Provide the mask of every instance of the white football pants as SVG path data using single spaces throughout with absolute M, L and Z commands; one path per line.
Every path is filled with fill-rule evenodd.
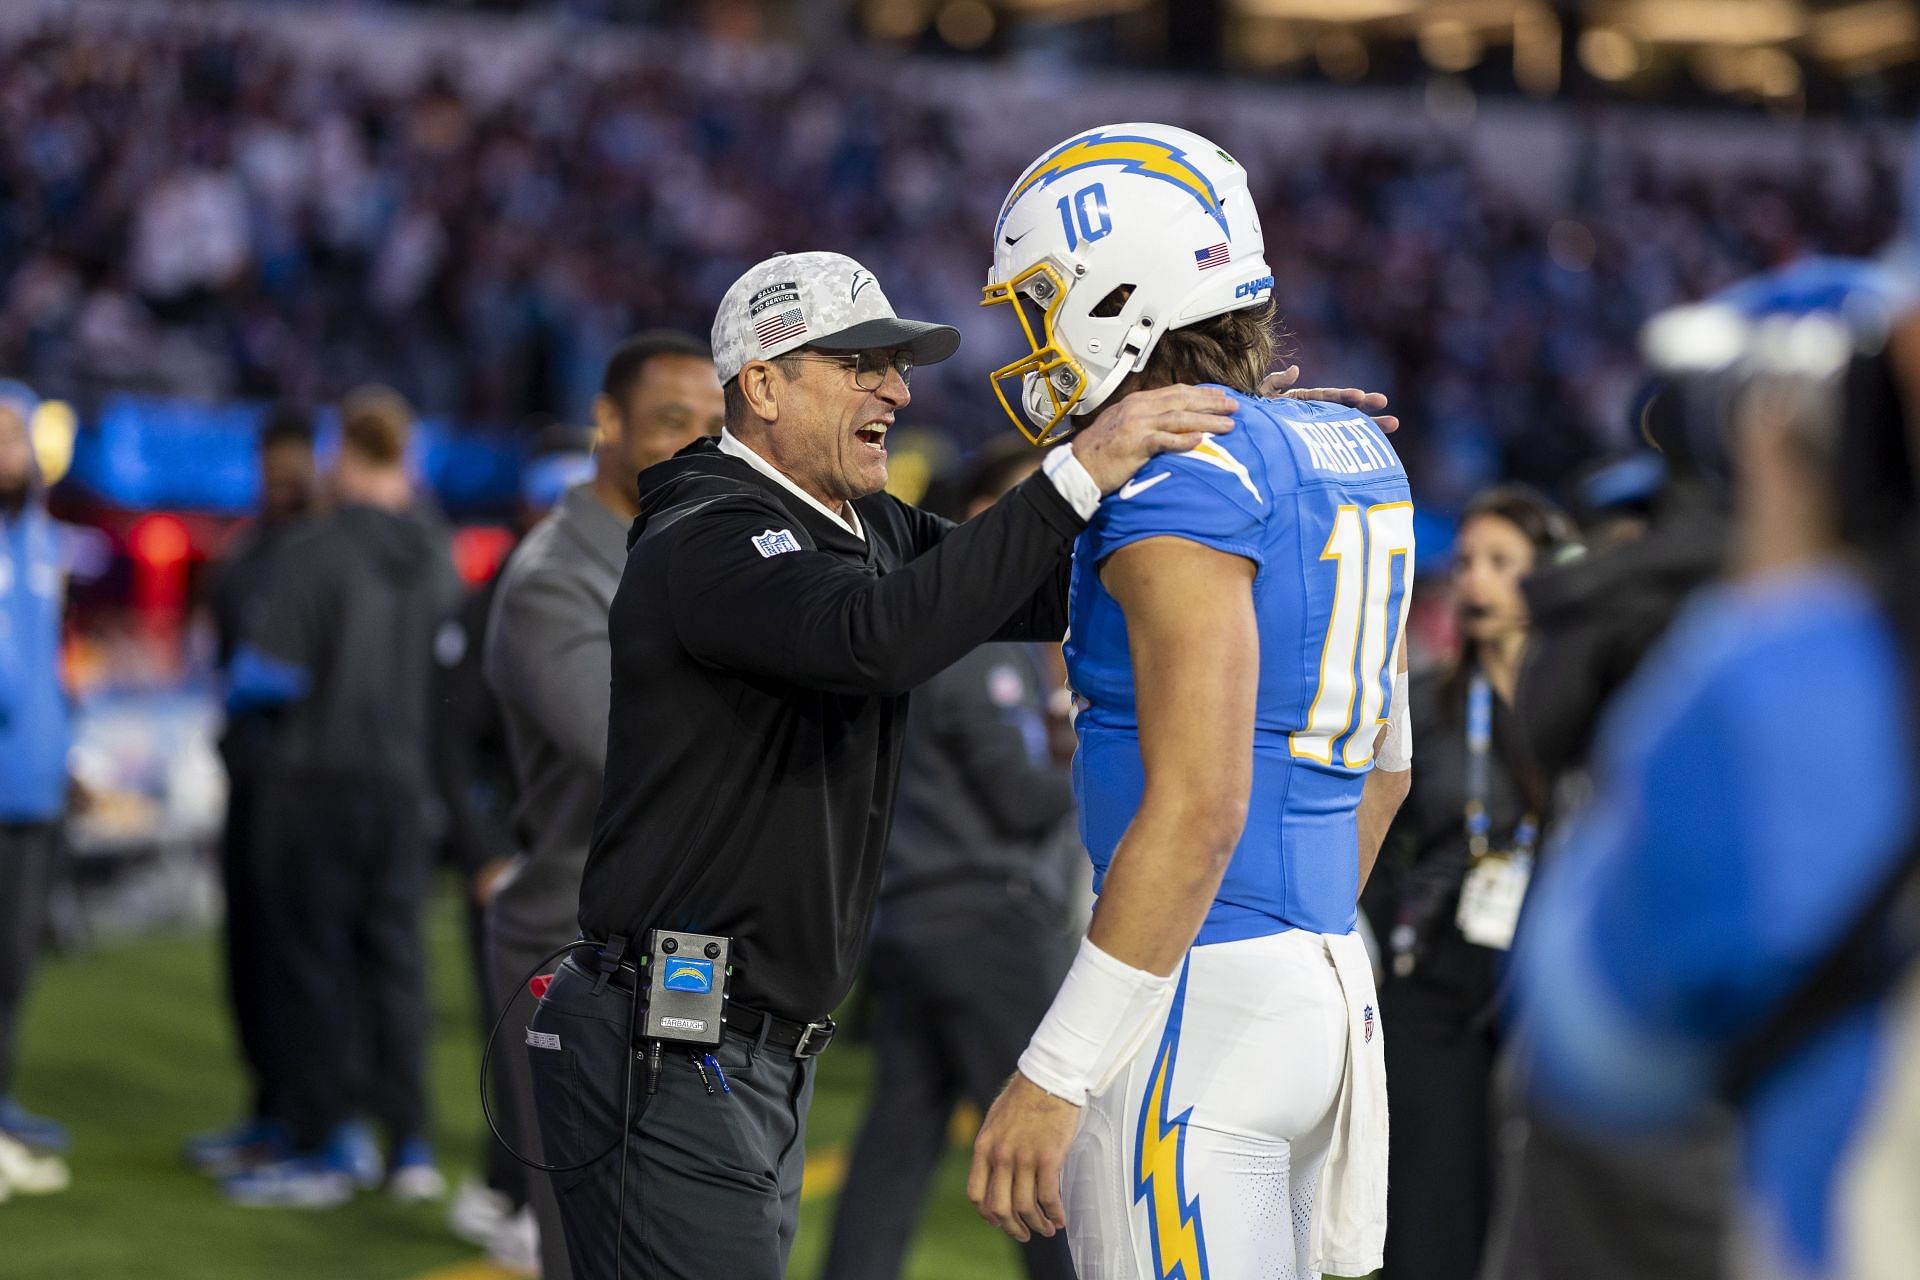
M 1110 1088 L 1091 1102 L 1065 1167 L 1064 1194 L 1070 1244 L 1079 1280 L 1306 1280 L 1315 1192 L 1327 1157 L 1351 1027 L 1365 1017 L 1370 1042 L 1374 1005 L 1345 997 L 1322 934 L 1291 931 L 1259 938 L 1194 947 L 1187 956 L 1167 1018 Z

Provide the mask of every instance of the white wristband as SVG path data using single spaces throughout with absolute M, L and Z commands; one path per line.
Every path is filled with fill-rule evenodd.
M 1105 1091 L 1139 1050 L 1164 1015 L 1172 999 L 1176 979 L 1133 968 L 1104 952 L 1089 939 L 1084 938 L 1066 979 L 1018 1064 L 1020 1073 L 1047 1092 L 1080 1106 Z
M 1392 709 L 1383 740 L 1376 752 L 1374 763 L 1376 767 L 1392 772 L 1402 772 L 1410 769 L 1412 762 L 1412 739 L 1407 672 L 1398 672 L 1395 677 L 1392 695 Z
M 1061 495 L 1083 520 L 1091 520 L 1098 510 L 1102 496 L 1098 486 L 1069 445 L 1051 450 L 1042 462 L 1042 470 Z

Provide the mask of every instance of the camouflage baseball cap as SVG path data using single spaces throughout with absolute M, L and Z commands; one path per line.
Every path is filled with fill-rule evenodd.
M 753 266 L 729 288 L 720 303 L 712 329 L 711 345 L 719 379 L 723 384 L 732 380 L 746 362 L 773 358 L 804 346 L 827 351 L 854 351 L 879 348 L 906 349 L 920 366 L 948 359 L 958 347 L 961 335 L 952 326 L 898 318 L 872 273 L 847 256 L 828 252 L 778 254 Z

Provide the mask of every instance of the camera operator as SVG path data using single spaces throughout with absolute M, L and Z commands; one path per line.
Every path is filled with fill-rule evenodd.
M 1528 1083 L 1555 1119 L 1593 1135 L 1673 1129 L 1696 1121 L 1715 1097 L 1730 1097 L 1741 1114 L 1739 1271 L 1750 1276 L 1910 1275 L 1912 1253 L 1884 1247 L 1889 1236 L 1912 1238 L 1915 1187 L 1861 1186 L 1856 1152 L 1899 1166 L 1872 1117 L 1878 1085 L 1898 1075 L 1914 1016 L 1889 1017 L 1891 984 L 1920 944 L 1889 906 L 1915 866 L 1912 584 L 1884 574 L 1891 536 L 1912 529 L 1915 482 L 1907 428 L 1915 387 L 1898 385 L 1889 355 L 1907 299 L 1896 281 L 1864 263 L 1811 259 L 1704 304 L 1656 316 L 1644 335 L 1649 357 L 1675 382 L 1679 423 L 1693 440 L 1726 439 L 1736 480 L 1729 580 L 1699 593 L 1607 714 L 1594 773 L 1594 796 L 1546 865 L 1514 955 Z
M 1589 502 L 1602 536 L 1588 536 L 1588 554 L 1533 575 L 1524 586 L 1534 629 L 1515 698 L 1519 724 L 1553 810 L 1573 808 L 1586 790 L 1586 764 L 1602 713 L 1668 626 L 1688 595 L 1716 574 L 1725 555 L 1729 479 L 1724 456 L 1685 432 L 1674 388 L 1657 382 L 1638 415 L 1641 435 L 1660 450 L 1665 476 L 1650 504 L 1636 495 L 1610 505 Z M 1723 1273 L 1733 1138 L 1731 1115 L 1715 1107 L 1684 1132 L 1595 1140 L 1527 1106 L 1508 1051 L 1496 1071 L 1497 1198 L 1482 1280 L 1635 1280 L 1651 1274 L 1674 1280 L 1712 1280 Z M 1638 455 L 1593 478 L 1587 493 L 1646 485 L 1651 455 Z

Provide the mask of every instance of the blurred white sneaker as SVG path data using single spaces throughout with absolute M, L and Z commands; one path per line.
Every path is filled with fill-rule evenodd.
M 510 1198 L 469 1175 L 460 1180 L 449 1207 L 446 1221 L 452 1233 L 465 1242 L 484 1248 L 489 1247 L 495 1236 L 513 1215 Z
M 530 1207 L 523 1206 L 519 1211 L 506 1217 L 488 1247 L 488 1260 L 496 1266 L 532 1280 L 538 1280 L 541 1274 L 538 1226 Z
M 443 1199 L 448 1193 L 447 1181 L 435 1165 L 430 1147 L 424 1139 L 414 1138 L 401 1142 L 388 1166 L 386 1184 L 389 1196 L 403 1203 L 421 1203 Z
M 0 1184 L 10 1192 L 26 1195 L 46 1195 L 66 1190 L 71 1184 L 71 1173 L 65 1161 L 56 1156 L 37 1155 L 16 1139 L 0 1133 Z

